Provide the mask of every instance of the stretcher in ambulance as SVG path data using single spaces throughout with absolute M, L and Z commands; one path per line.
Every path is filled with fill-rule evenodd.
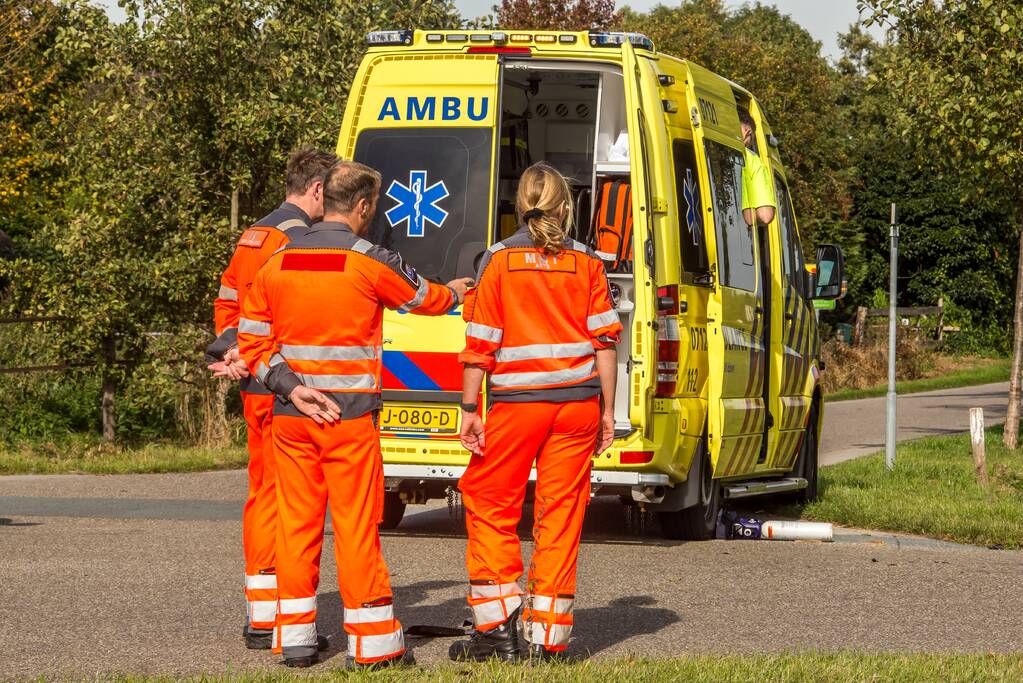
M 473 275 L 485 248 L 516 231 L 513 203 L 518 175 L 533 162 L 546 160 L 568 177 L 576 204 L 575 238 L 597 249 L 605 236 L 597 222 L 632 220 L 627 239 L 614 253 L 602 252 L 624 331 L 619 349 L 615 439 L 610 449 L 593 457 L 592 491 L 658 512 L 666 537 L 709 538 L 726 499 L 779 492 L 810 498 L 816 495 L 817 445 L 822 415 L 818 330 L 811 299 L 836 299 L 844 293 L 841 249 L 828 244 L 818 248 L 818 277 L 805 265 L 778 146 L 757 100 L 741 87 L 688 61 L 656 52 L 650 40 L 637 34 L 541 31 L 477 32 L 402 30 L 372 33 L 347 104 L 338 145 L 339 154 L 371 165 L 384 175 L 378 211 L 370 239 L 402 253 L 423 275 L 438 282 Z M 406 506 L 450 495 L 469 459 L 458 438 L 461 371 L 456 355 L 463 348 L 465 325 L 458 310 L 437 319 L 388 311 L 384 321 L 382 441 L 387 493 L 383 526 L 398 526 Z M 756 152 L 770 170 L 778 208 L 770 225 L 747 226 L 741 206 L 744 152 L 737 111 L 742 107 L 757 121 Z

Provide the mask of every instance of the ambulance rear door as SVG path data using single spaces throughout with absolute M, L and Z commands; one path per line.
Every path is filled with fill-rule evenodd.
M 628 389 L 630 420 L 633 426 L 644 430 L 644 436 L 652 438 L 652 404 L 657 378 L 656 332 L 652 325 L 656 320 L 656 255 L 654 245 L 653 216 L 655 201 L 650 151 L 652 142 L 652 125 L 659 127 L 658 140 L 665 140 L 663 113 L 656 92 L 656 77 L 649 63 L 641 63 L 631 43 L 627 41 L 622 44 L 622 62 L 628 137 L 633 226 L 635 303 L 631 334 L 632 338 Z M 646 116 L 643 111 L 653 105 L 652 116 Z
M 488 228 L 493 222 L 495 127 L 500 108 L 498 99 L 500 68 L 497 54 L 421 53 L 385 54 L 365 59 L 352 90 L 339 145 L 340 155 L 372 166 L 383 175 L 376 218 L 370 230 L 370 240 L 400 253 L 422 276 L 442 284 L 457 277 L 472 276 L 488 243 Z M 381 416 L 381 432 L 395 436 L 456 439 L 462 372 L 456 356 L 465 344 L 461 307 L 446 316 L 426 317 L 387 310 L 383 327 L 383 385 L 385 406 Z
M 765 435 L 766 413 L 763 396 L 766 366 L 765 350 L 762 341 L 763 325 L 770 323 L 763 306 L 756 231 L 746 224 L 742 212 L 742 180 L 744 156 L 734 95 L 727 81 L 689 62 L 688 100 L 696 144 L 708 172 L 710 201 L 705 215 L 713 221 L 714 229 L 707 229 L 708 244 L 712 246 L 712 271 L 714 286 L 707 305 L 708 383 L 708 443 L 715 478 L 740 476 L 755 471 Z

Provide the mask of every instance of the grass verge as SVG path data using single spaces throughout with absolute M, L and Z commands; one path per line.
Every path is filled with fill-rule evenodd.
M 990 485 L 986 490 L 979 485 L 974 475 L 969 434 L 935 437 L 902 443 L 897 447 L 895 471 L 885 471 L 882 453 L 822 468 L 820 472 L 821 495 L 819 500 L 806 506 L 801 513 L 806 518 L 857 527 L 921 534 L 943 539 L 987 546 L 997 544 L 1006 548 L 1023 548 L 1023 456 L 1002 446 L 1002 427 L 987 429 L 986 448 Z
M 993 359 L 988 363 L 980 366 L 951 371 L 936 377 L 896 382 L 897 393 L 904 394 L 1008 381 L 1010 373 L 1010 359 Z M 881 384 L 862 389 L 843 389 L 826 395 L 827 402 L 883 396 L 887 393 L 887 384 Z
M 245 467 L 247 456 L 244 447 L 213 447 L 183 446 L 170 443 L 153 443 L 136 446 L 125 445 L 111 446 L 103 443 L 94 437 L 78 436 L 66 436 L 57 441 L 26 441 L 0 445 L 0 475 L 77 473 L 106 474 L 185 472 Z
M 703 655 L 664 659 L 643 659 L 625 658 L 583 661 L 575 664 L 552 664 L 540 666 L 515 666 L 487 663 L 468 666 L 444 665 L 435 669 L 387 670 L 372 673 L 354 672 L 340 676 L 338 671 L 308 675 L 274 671 L 263 673 L 200 676 L 189 680 L 257 683 L 349 680 L 354 681 L 425 681 L 451 683 L 555 681 L 580 683 L 598 680 L 621 682 L 658 681 L 678 681 L 716 683 L 759 681 L 786 683 L 821 681 L 867 682 L 894 681 L 909 683 L 939 681 L 953 682 L 994 681 L 1019 681 L 1023 675 L 1023 655 L 955 655 L 838 653 L 834 654 L 805 653 L 777 655 Z M 182 680 L 128 676 L 115 679 L 127 683 Z

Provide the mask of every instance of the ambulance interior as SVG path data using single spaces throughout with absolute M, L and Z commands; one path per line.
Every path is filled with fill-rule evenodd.
M 603 184 L 617 180 L 629 181 L 628 141 L 624 97 L 624 84 L 621 72 L 605 66 L 585 64 L 508 62 L 503 71 L 501 138 L 499 164 L 498 215 L 497 238 L 505 238 L 517 230 L 514 203 L 519 176 L 531 164 L 544 161 L 558 169 L 567 179 L 572 190 L 575 210 L 574 238 L 592 247 L 597 244 L 593 229 L 594 197 L 598 197 Z M 618 385 L 615 410 L 617 432 L 630 431 L 628 395 L 632 323 L 635 287 L 630 260 L 614 268 L 611 261 L 605 261 L 613 298 L 624 329 L 618 349 Z

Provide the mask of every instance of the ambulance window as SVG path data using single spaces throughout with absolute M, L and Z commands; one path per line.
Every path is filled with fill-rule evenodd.
M 691 273 L 706 273 L 709 269 L 709 264 L 704 235 L 704 223 L 694 145 L 692 141 L 684 140 L 675 140 L 673 144 L 674 169 L 677 198 L 678 224 L 678 233 L 683 271 Z
M 708 166 L 710 177 L 716 230 L 719 278 L 722 285 L 756 292 L 757 282 L 752 231 L 743 218 L 741 209 L 743 158 L 742 152 L 709 140 L 706 144 Z
M 370 241 L 398 252 L 426 278 L 440 282 L 475 274 L 476 257 L 485 250 L 491 201 L 490 180 L 492 169 L 492 134 L 490 128 L 374 129 L 363 131 L 357 140 L 354 159 L 379 171 L 383 177 L 376 216 L 368 235 Z
M 778 213 L 781 231 L 781 242 L 783 258 L 783 271 L 789 283 L 806 296 L 808 280 L 800 246 L 789 193 L 784 181 L 779 174 L 775 174 L 775 184 L 777 204 L 779 208 Z

